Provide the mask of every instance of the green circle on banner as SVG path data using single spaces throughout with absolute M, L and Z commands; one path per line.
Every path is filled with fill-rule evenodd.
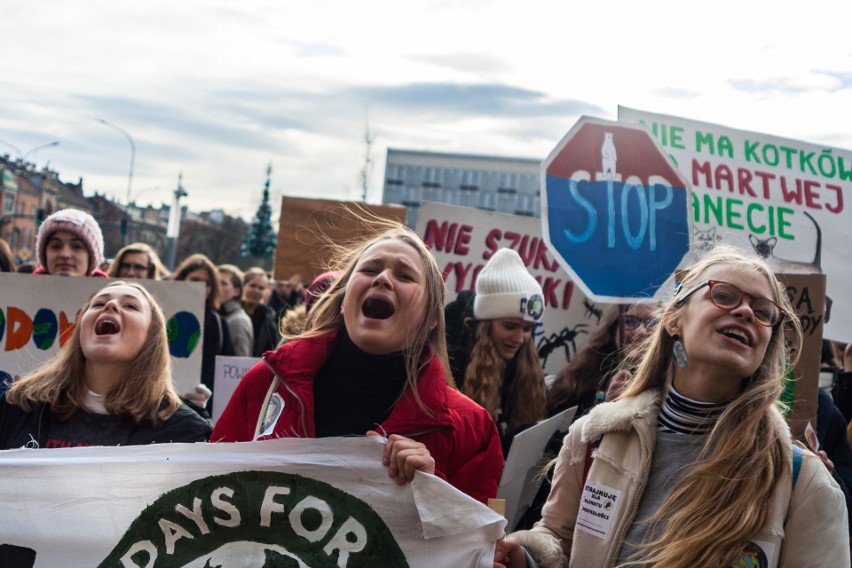
M 243 566 L 302 568 L 408 567 L 408 562 L 384 520 L 364 501 L 327 483 L 299 475 L 265 471 L 244 471 L 200 479 L 165 493 L 141 512 L 99 568 L 165 568 L 180 567 L 193 568 Z

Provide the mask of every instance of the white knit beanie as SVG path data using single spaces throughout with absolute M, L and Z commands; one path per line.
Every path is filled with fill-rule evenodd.
M 46 248 L 50 235 L 57 231 L 66 231 L 72 233 L 84 242 L 89 254 L 89 262 L 86 275 L 91 275 L 100 265 L 104 260 L 104 239 L 100 228 L 96 220 L 86 212 L 74 209 L 64 209 L 55 212 L 46 218 L 40 227 L 37 236 L 36 248 L 39 262 L 43 268 L 47 269 Z
M 474 317 L 478 320 L 485 320 L 507 318 L 517 318 L 532 322 L 539 321 L 544 311 L 543 289 L 525 267 L 521 258 L 514 250 L 504 248 L 497 251 L 479 273 L 476 284 L 476 295 L 474 301 Z

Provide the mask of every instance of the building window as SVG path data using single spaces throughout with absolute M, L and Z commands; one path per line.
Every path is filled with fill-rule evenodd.
M 440 188 L 441 186 L 439 179 L 440 179 L 440 169 L 432 167 L 427 167 L 425 171 L 424 179 L 422 183 L 422 187 L 427 188 Z
M 463 170 L 462 175 L 462 179 L 459 188 L 463 190 L 476 191 L 479 189 L 480 179 L 480 172 L 471 170 Z

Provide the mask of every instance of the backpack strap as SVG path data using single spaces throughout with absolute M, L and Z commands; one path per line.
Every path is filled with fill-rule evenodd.
M 794 488 L 800 472 L 800 471 L 804 455 L 804 452 L 802 448 L 794 444 L 792 446 L 793 457 L 792 464 L 792 482 Z

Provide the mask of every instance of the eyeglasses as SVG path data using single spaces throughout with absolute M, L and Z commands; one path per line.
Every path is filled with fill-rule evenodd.
M 120 271 L 148 272 L 148 266 L 140 264 L 132 263 L 120 263 Z
M 647 329 L 651 329 L 656 324 L 657 320 L 654 316 L 647 316 L 644 318 L 640 318 L 639 316 L 631 314 L 623 314 L 621 317 L 625 330 L 631 331 L 637 329 L 640 325 L 644 325 Z
M 721 309 L 732 310 L 741 305 L 744 297 L 748 297 L 751 309 L 754 315 L 755 322 L 764 327 L 774 327 L 781 323 L 787 315 L 785 311 L 774 302 L 767 298 L 755 296 L 741 290 L 732 284 L 723 281 L 709 280 L 694 287 L 683 295 L 674 305 L 682 306 L 692 294 L 706 286 L 709 290 L 709 296 L 712 303 Z

